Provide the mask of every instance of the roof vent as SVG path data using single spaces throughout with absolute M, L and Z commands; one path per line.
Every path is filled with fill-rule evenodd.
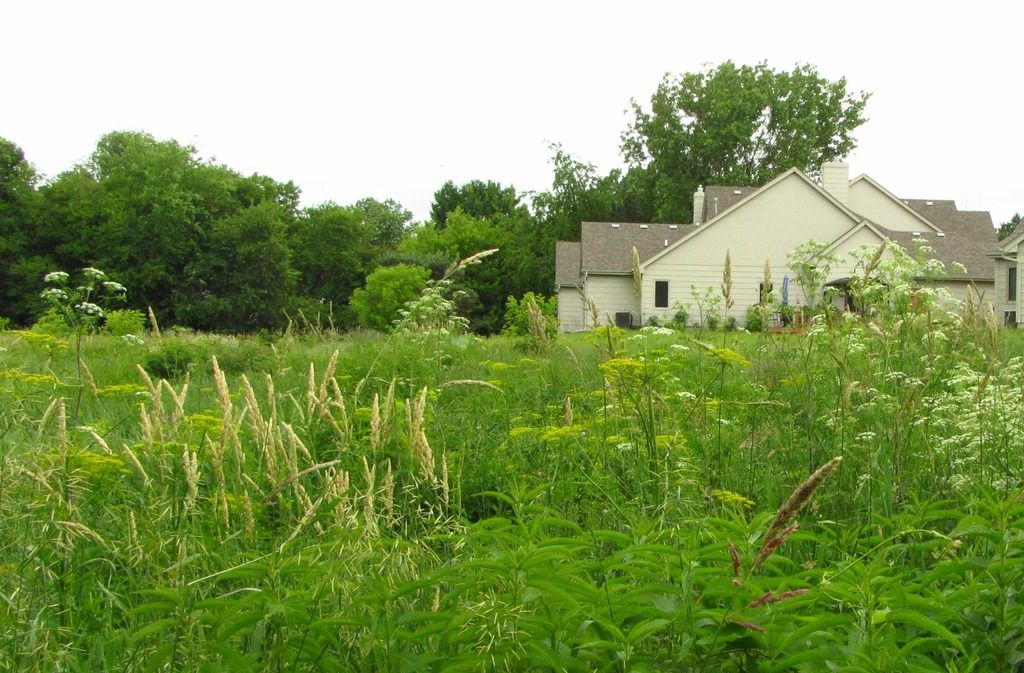
M 944 237 L 946 236 L 945 232 L 936 232 L 936 236 L 939 237 Z
M 925 204 L 927 206 L 933 206 L 934 204 L 934 202 L 932 201 L 926 201 Z
M 732 191 L 734 195 L 740 195 L 742 194 L 742 190 L 740 189 L 736 189 Z
M 616 223 L 611 224 L 612 229 L 616 229 L 620 228 L 620 225 Z
M 664 239 L 664 247 L 668 247 L 669 242 L 668 239 Z
M 921 233 L 916 231 L 911 233 L 914 238 L 920 237 L 921 235 Z
M 642 229 L 648 229 L 649 227 L 649 225 L 645 224 L 641 224 L 640 227 Z
M 678 225 L 676 225 L 672 224 L 674 225 L 669 225 L 669 229 L 672 230 L 676 230 L 678 229 Z

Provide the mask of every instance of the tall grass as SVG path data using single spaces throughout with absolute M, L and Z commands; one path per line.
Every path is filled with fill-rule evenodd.
M 0 655 L 13 671 L 554 670 L 560 671 L 1019 670 L 1023 660 L 1024 510 L 1020 449 L 1024 426 L 1024 364 L 1019 336 L 944 310 L 940 300 L 891 282 L 884 289 L 864 288 L 868 315 L 823 315 L 806 335 L 715 335 L 603 329 L 524 349 L 514 339 L 455 336 L 427 340 L 324 334 L 266 342 L 200 335 L 151 336 L 141 345 L 110 337 L 83 336 L 80 362 L 62 338 L 17 331 L 0 334 Z M 68 402 L 81 394 L 77 425 L 71 423 Z

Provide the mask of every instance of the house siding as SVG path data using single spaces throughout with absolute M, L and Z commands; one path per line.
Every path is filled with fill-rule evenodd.
M 559 331 L 564 332 L 580 331 L 587 328 L 587 310 L 579 290 L 575 287 L 560 287 L 558 293 L 558 309 Z
M 1017 325 L 1024 324 L 1024 292 L 1021 291 L 1021 282 L 1022 284 L 1021 274 L 1020 261 L 1024 259 L 1024 239 L 1017 246 L 1016 258 L 1018 267 L 1017 281 L 1018 285 L 1016 295 L 1016 309 Z
M 931 283 L 933 286 L 946 289 L 958 304 L 949 308 L 959 310 L 966 301 L 968 290 L 972 291 L 976 307 L 979 301 L 984 302 L 992 302 L 996 312 L 996 317 L 1001 323 L 1004 310 L 1013 310 L 1012 306 L 1007 309 L 1001 309 L 994 299 L 997 295 L 997 290 L 994 283 L 986 281 L 944 280 L 940 282 Z
M 609 322 L 614 324 L 615 314 L 619 312 L 631 312 L 633 325 L 638 327 L 641 323 L 641 305 L 635 294 L 632 275 L 611 276 L 591 275 L 586 278 L 585 290 L 586 296 L 592 300 L 598 308 L 598 313 L 601 324 Z M 649 294 L 653 305 L 653 283 Z
M 931 231 L 930 227 L 898 204 L 893 202 L 891 198 L 866 180 L 860 180 L 851 185 L 849 192 L 849 204 L 851 209 L 871 221 L 893 231 L 909 232 L 918 231 Z
M 997 258 L 995 262 L 995 281 L 992 293 L 985 297 L 993 302 L 997 319 L 1002 323 L 1006 312 L 1018 310 L 1018 302 L 1016 298 L 1012 301 L 1008 299 L 1008 269 L 1017 267 L 1017 263 Z M 1017 294 L 1020 295 L 1020 279 L 1018 270 L 1017 287 Z M 1019 311 L 1016 319 L 1021 320 Z
M 794 282 L 794 274 L 785 267 L 788 253 L 807 240 L 834 241 L 854 225 L 855 221 L 798 176 L 793 175 L 710 224 L 677 247 L 644 267 L 643 290 L 643 321 L 653 316 L 664 319 L 674 316 L 676 302 L 687 308 L 692 321 L 698 320 L 698 308 L 691 287 L 701 296 L 708 287 L 720 294 L 725 252 L 729 248 L 731 257 L 733 309 L 727 312 L 721 307 L 721 312 L 745 324 L 747 308 L 758 303 L 766 256 L 770 260 L 776 298 L 781 289 L 784 276 L 790 275 L 789 302 L 794 305 L 806 303 L 801 290 Z M 669 280 L 669 309 L 654 308 L 654 284 L 656 280 Z M 859 238 L 854 236 L 853 247 L 860 246 Z

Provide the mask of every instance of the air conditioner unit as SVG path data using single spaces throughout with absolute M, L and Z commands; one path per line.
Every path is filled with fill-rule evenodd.
M 615 312 L 615 326 L 624 329 L 628 329 L 632 327 L 632 314 L 629 312 Z

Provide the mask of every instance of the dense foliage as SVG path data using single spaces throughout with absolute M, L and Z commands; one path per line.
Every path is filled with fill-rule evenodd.
M 368 671 L 1017 671 L 1024 660 L 1024 460 L 1024 341 L 972 306 L 957 312 L 940 290 L 914 286 L 915 260 L 866 254 L 850 282 L 864 315 L 823 312 L 802 335 L 689 333 L 655 327 L 628 333 L 611 328 L 557 339 L 524 355 L 524 336 L 481 339 L 452 328 L 454 306 L 424 294 L 408 309 L 409 327 L 388 336 L 324 334 L 267 341 L 188 334 L 101 336 L 14 331 L 0 333 L 0 652 L 7 670 Z
M 665 77 L 652 96 L 649 110 L 633 102 L 634 121 L 623 135 L 623 151 L 631 166 L 642 167 L 657 221 L 690 221 L 693 194 L 698 184 L 761 185 L 793 166 L 814 175 L 823 162 L 846 156 L 856 145 L 852 133 L 867 120 L 862 116 L 868 95 L 849 92 L 844 78 L 833 82 L 822 77 L 812 65 L 798 65 L 790 72 L 772 70 L 764 63 L 753 66 L 738 66 L 729 61 L 701 72 Z

